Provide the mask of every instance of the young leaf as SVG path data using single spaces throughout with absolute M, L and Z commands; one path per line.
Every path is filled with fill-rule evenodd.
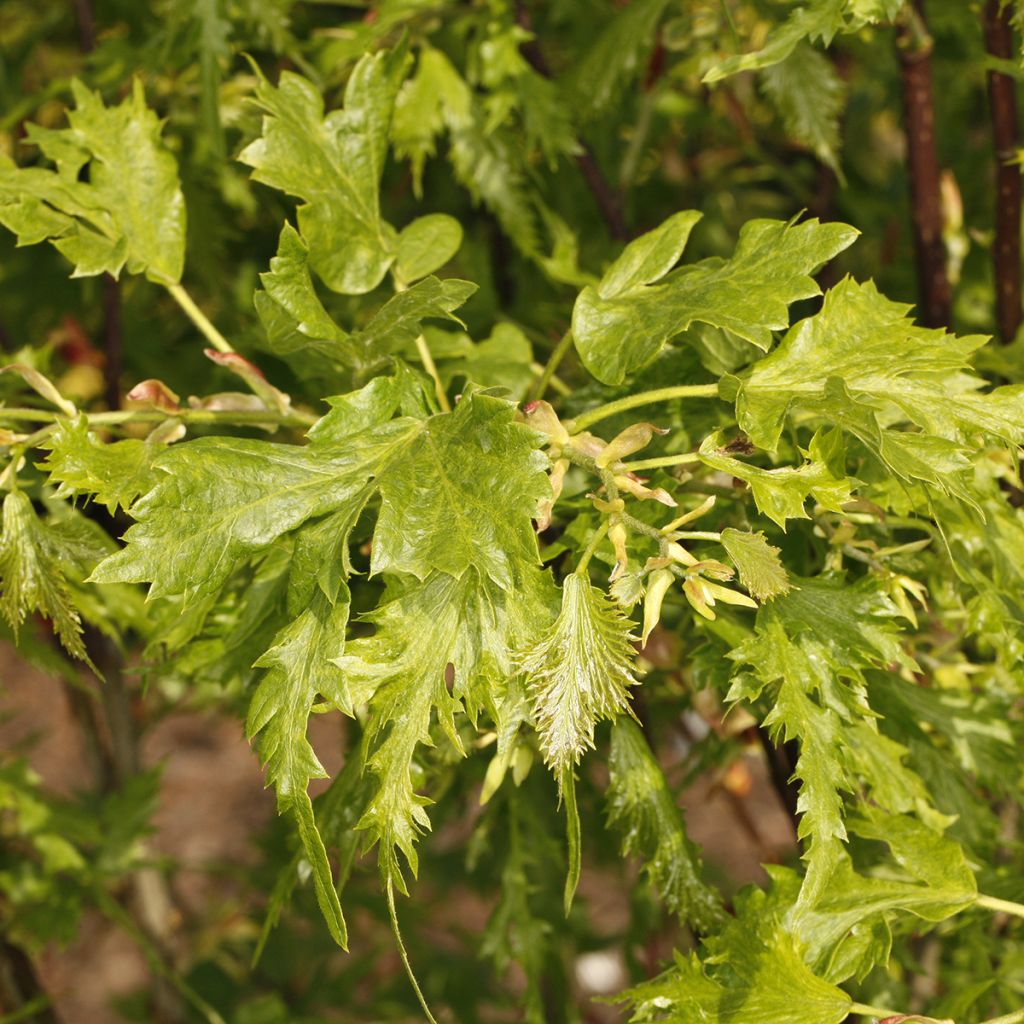
M 793 225 L 781 221 L 757 220 L 745 223 L 732 259 L 709 258 L 661 277 L 670 266 L 651 264 L 655 276 L 645 281 L 618 273 L 629 252 L 639 248 L 660 250 L 662 228 L 655 232 L 634 242 L 597 286 L 588 286 L 578 296 L 573 312 L 572 328 L 577 351 L 588 370 L 603 383 L 617 384 L 652 360 L 668 341 L 697 321 L 726 329 L 766 351 L 771 342 L 771 331 L 787 327 L 789 304 L 821 293 L 811 275 L 854 241 L 857 231 L 843 224 L 820 224 L 816 219 Z M 681 219 L 668 255 L 685 239 L 692 221 Z
M 639 857 L 651 882 L 660 893 L 670 911 L 700 932 L 705 932 L 723 919 L 720 898 L 700 880 L 701 864 L 698 852 L 687 836 L 682 812 L 640 728 L 628 717 L 618 717 L 613 726 L 609 765 L 610 779 L 608 792 L 609 822 L 622 832 L 623 855 Z
M 629 711 L 628 688 L 638 683 L 633 673 L 633 655 L 628 620 L 601 590 L 593 586 L 586 577 L 573 572 L 563 583 L 561 613 L 548 631 L 521 655 L 521 665 L 533 704 L 534 717 L 545 761 L 559 780 L 578 763 L 586 748 L 592 748 L 595 724 Z
M 753 597 L 761 602 L 788 592 L 792 587 L 787 573 L 779 558 L 779 549 L 769 544 L 762 532 L 744 532 L 730 528 L 722 531 L 721 542 L 738 569 L 741 583 Z
M 406 226 L 398 235 L 395 273 L 400 282 L 411 283 L 438 270 L 454 257 L 462 243 L 463 233 L 461 225 L 452 217 L 445 214 L 430 214 L 416 219 Z
M 29 126 L 29 139 L 58 166 L 56 171 L 37 167 L 19 168 L 0 154 L 0 222 L 17 234 L 20 245 L 48 240 L 75 265 L 73 277 L 108 273 L 117 276 L 123 267 L 166 285 L 180 281 L 184 258 L 186 213 L 174 156 L 160 143 L 160 121 L 146 106 L 141 82 L 136 78 L 131 95 L 116 107 L 105 107 L 101 99 L 76 80 L 71 83 L 77 109 L 68 113 L 69 128 L 57 130 Z

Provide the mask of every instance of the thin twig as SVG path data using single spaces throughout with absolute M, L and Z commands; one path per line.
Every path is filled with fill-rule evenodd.
M 987 77 L 996 164 L 995 244 L 993 251 L 997 320 L 1000 335 L 1004 343 L 1012 342 L 1020 326 L 1022 314 L 1021 273 L 1021 171 L 1016 162 L 1019 142 L 1016 82 L 1011 76 L 990 69 Z M 1010 62 L 1015 56 L 1010 6 L 998 0 L 986 0 L 983 16 L 986 47 L 991 56 Z
M 718 383 L 706 385 L 683 385 L 637 393 L 598 407 L 582 414 L 569 423 L 565 424 L 570 433 L 578 432 L 619 413 L 641 406 L 679 398 L 717 397 L 719 393 Z
M 924 17 L 923 0 L 916 0 L 905 8 L 897 33 L 897 52 L 901 69 L 912 222 L 916 257 L 921 322 L 928 327 L 949 326 L 951 306 L 951 288 L 947 271 L 947 256 L 943 236 L 943 217 L 939 165 L 935 132 L 935 110 L 931 60 L 933 45 Z
M 223 353 L 231 353 L 235 351 L 233 347 L 200 309 L 180 284 L 170 284 L 166 286 L 168 291 L 214 348 Z
M 556 371 L 570 348 L 573 340 L 571 330 L 567 330 L 554 349 L 543 369 L 541 376 L 535 383 L 530 393 L 530 398 L 536 400 L 541 399 L 552 381 Z

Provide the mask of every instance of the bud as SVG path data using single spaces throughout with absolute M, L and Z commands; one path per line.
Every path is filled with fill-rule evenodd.
M 686 566 L 691 567 L 695 566 L 699 564 L 697 559 L 677 542 L 672 542 L 667 545 L 665 550 L 669 558 Z
M 663 599 L 676 577 L 670 569 L 662 568 L 654 571 L 649 578 L 644 606 L 644 615 L 641 639 L 642 645 L 646 644 L 651 632 L 660 620 Z
M 649 489 L 641 481 L 630 473 L 629 475 L 616 475 L 613 480 L 619 488 L 642 500 L 655 500 L 669 507 L 677 507 L 677 502 L 663 488 Z
M 552 492 L 550 497 L 540 503 L 535 517 L 537 532 L 544 532 L 550 525 L 553 508 L 563 489 L 565 477 L 570 465 L 567 459 L 559 459 L 554 462 L 549 477 Z
M 552 443 L 560 447 L 564 446 L 569 440 L 569 434 L 561 423 L 554 409 L 547 401 L 537 400 L 524 405 L 522 411 L 526 424 L 535 430 L 547 436 Z
M 609 579 L 613 582 L 625 569 L 628 562 L 628 555 L 626 547 L 627 530 L 621 520 L 615 520 L 609 528 L 608 535 L 615 552 L 616 562 Z
M 644 448 L 650 441 L 655 433 L 666 434 L 667 430 L 658 428 L 649 423 L 639 423 L 631 426 L 622 431 L 612 440 L 596 458 L 596 463 L 599 468 L 605 468 Z

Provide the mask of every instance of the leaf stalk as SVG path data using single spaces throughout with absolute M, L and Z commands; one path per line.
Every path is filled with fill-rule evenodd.
M 565 424 L 570 433 L 577 433 L 603 420 L 622 412 L 642 406 L 680 398 L 713 398 L 719 396 L 719 387 L 716 383 L 703 385 L 682 385 L 642 392 L 619 399 L 593 409 Z

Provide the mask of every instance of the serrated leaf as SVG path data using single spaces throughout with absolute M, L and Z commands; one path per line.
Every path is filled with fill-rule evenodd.
M 1024 389 L 1016 385 L 982 394 L 983 381 L 965 372 L 971 354 L 986 340 L 980 336 L 957 338 L 943 331 L 916 327 L 907 315 L 909 307 L 882 297 L 872 283 L 859 284 L 847 278 L 829 292 L 819 313 L 793 326 L 773 353 L 756 363 L 740 383 L 736 401 L 738 422 L 755 444 L 773 451 L 790 411 L 808 411 L 837 425 L 858 438 L 892 472 L 968 498 L 970 493 L 968 454 L 975 436 L 1018 443 L 1024 436 Z M 918 427 L 920 432 L 897 429 L 899 423 Z
M 29 612 L 37 612 L 51 620 L 54 632 L 70 654 L 84 661 L 89 661 L 83 641 L 80 617 L 72 601 L 68 576 L 72 574 L 81 578 L 107 550 L 98 546 L 90 531 L 79 529 L 75 519 L 59 522 L 46 522 L 39 518 L 29 497 L 21 490 L 8 492 L 3 501 L 3 529 L 0 538 L 0 610 L 16 634 Z
M 722 532 L 721 541 L 738 570 L 741 583 L 755 599 L 763 601 L 788 592 L 793 587 L 779 557 L 779 549 L 769 544 L 763 533 L 740 531 L 730 528 Z
M 517 577 L 515 592 L 508 594 L 473 568 L 457 578 L 437 571 L 421 582 L 415 580 L 364 618 L 377 628 L 373 636 L 350 641 L 340 664 L 354 703 L 371 705 L 367 729 L 372 743 L 368 765 L 377 777 L 377 788 L 358 826 L 367 831 L 369 843 L 379 842 L 381 870 L 402 892 L 406 892 L 397 851 L 401 851 L 415 876 L 418 866 L 415 840 L 430 824 L 425 808 L 430 800 L 417 792 L 411 772 L 417 746 L 430 743 L 433 716 L 457 752 L 463 752 L 455 727 L 455 714 L 464 707 L 475 715 L 481 709 L 481 698 L 513 673 L 509 652 L 542 624 L 546 615 L 546 586 L 538 568 L 527 565 Z M 445 678 L 449 665 L 453 674 L 451 691 Z
M 761 75 L 762 90 L 781 117 L 786 131 L 794 140 L 809 147 L 816 156 L 838 173 L 839 119 L 845 106 L 845 87 L 832 62 L 819 52 L 804 44 L 799 44 L 791 55 L 784 60 L 766 68 Z
M 622 831 L 622 851 L 624 855 L 639 857 L 651 882 L 661 895 L 671 912 L 702 933 L 722 920 L 723 912 L 719 897 L 702 882 L 699 852 L 687 837 L 683 815 L 640 728 L 628 718 L 620 717 L 614 722 L 609 764 L 610 780 L 607 794 L 609 823 Z
M 146 106 L 141 82 L 136 78 L 131 95 L 116 107 L 105 107 L 100 97 L 75 80 L 71 83 L 77 109 L 68 112 L 69 128 L 57 130 L 29 126 L 28 136 L 57 166 L 56 172 L 39 167 L 17 168 L 7 157 L 0 157 L 0 222 L 18 235 L 20 245 L 49 240 L 75 265 L 74 276 L 87 276 L 105 272 L 117 276 L 125 266 L 130 273 L 142 273 L 158 283 L 173 284 L 180 280 L 184 258 L 186 213 L 174 156 L 160 143 L 161 122 Z
M 373 572 L 404 572 L 424 579 L 435 569 L 458 577 L 471 565 L 506 589 L 512 585 L 513 567 L 518 563 L 528 564 L 537 562 L 536 537 L 530 521 L 539 501 L 550 495 L 545 459 L 536 449 L 535 435 L 524 425 L 514 422 L 515 408 L 510 402 L 479 393 L 464 396 L 451 415 L 431 418 L 401 459 L 380 479 L 381 507 L 375 534 L 371 565 Z
M 654 283 L 647 281 L 643 287 L 629 277 L 627 290 L 618 291 L 617 274 L 581 291 L 574 305 L 572 327 L 577 351 L 588 370 L 603 383 L 617 384 L 652 360 L 667 342 L 696 322 L 724 328 L 766 351 L 771 342 L 771 331 L 787 327 L 789 304 L 821 293 L 811 275 L 854 241 L 856 230 L 841 224 L 821 224 L 815 219 L 795 225 L 780 221 L 752 220 L 743 227 L 732 259 L 711 258 L 683 267 Z M 682 219 L 676 237 L 685 240 L 690 225 Z M 647 235 L 630 246 L 646 242 Z
M 587 120 L 607 108 L 618 96 L 631 78 L 635 78 L 652 47 L 656 29 L 669 0 L 636 0 L 617 11 L 604 27 L 596 40 L 575 64 L 565 80 L 565 88 L 581 120 Z
M 405 283 L 414 282 L 438 270 L 454 257 L 462 243 L 463 233 L 460 223 L 452 217 L 445 214 L 430 214 L 416 219 L 406 226 L 398 235 L 395 273 L 398 279 Z
M 844 454 L 838 430 L 826 434 L 819 432 L 811 440 L 805 453 L 807 461 L 800 466 L 765 469 L 731 457 L 720 433 L 709 435 L 701 445 L 699 453 L 704 463 L 749 484 L 758 509 L 785 530 L 788 518 L 809 518 L 804 505 L 810 496 L 828 510 L 840 512 L 843 504 L 851 499 L 852 481 L 846 477 L 842 465 Z
M 87 495 L 113 513 L 118 507 L 126 511 L 137 497 L 155 483 L 153 461 L 164 448 L 135 438 L 105 443 L 89 430 L 88 419 L 83 415 L 74 420 L 60 420 L 54 432 L 42 443 L 50 453 L 40 467 L 49 473 L 50 482 L 58 485 L 57 496 Z
M 521 655 L 521 669 L 527 682 L 544 759 L 559 780 L 576 765 L 587 748 L 592 748 L 595 724 L 629 712 L 629 687 L 637 684 L 633 669 L 634 652 L 627 620 L 618 607 L 602 591 L 592 585 L 586 577 L 573 572 L 563 583 L 561 612 L 551 628 Z
M 333 938 L 341 947 L 347 947 L 347 932 L 324 844 L 316 825 L 307 786 L 311 779 L 328 777 L 306 736 L 308 716 L 319 697 L 342 710 L 351 710 L 345 679 L 335 661 L 343 654 L 349 606 L 347 589 L 334 603 L 321 594 L 313 598 L 308 608 L 276 635 L 274 644 L 256 663 L 256 667 L 267 669 L 250 702 L 246 730 L 266 767 L 268 784 L 276 788 L 279 811 L 293 813 L 305 854 L 312 868 L 318 902 Z
M 665 1020 L 714 1024 L 839 1024 L 847 1018 L 853 1005 L 849 995 L 814 974 L 803 959 L 800 939 L 782 928 L 765 892 L 748 890 L 736 899 L 737 916 L 718 937 L 705 941 L 706 958 L 676 953 L 676 963 L 663 975 L 623 993 L 633 1008 L 631 1024 L 649 1024 Z
M 265 111 L 261 137 L 248 145 L 238 158 L 253 168 L 253 179 L 304 200 L 298 211 L 299 230 L 308 247 L 312 267 L 330 289 L 346 294 L 363 294 L 378 285 L 395 259 L 395 231 L 381 216 L 378 191 L 385 158 L 393 105 L 404 71 L 406 55 L 402 49 L 364 56 L 354 68 L 345 89 L 344 108 L 325 114 L 323 99 L 314 84 L 292 72 L 283 72 L 276 87 L 260 76 L 254 101 Z

